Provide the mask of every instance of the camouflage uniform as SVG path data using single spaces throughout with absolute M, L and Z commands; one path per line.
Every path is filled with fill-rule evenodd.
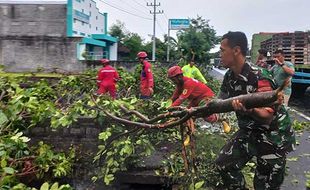
M 265 125 L 261 124 L 248 115 L 236 112 L 238 120 L 239 129 L 226 144 L 222 149 L 216 161 L 218 167 L 222 177 L 225 186 L 229 189 L 245 189 L 245 180 L 241 171 L 248 161 L 256 156 L 257 164 L 254 180 L 254 186 L 256 190 L 278 190 L 283 181 L 286 161 L 286 154 L 294 149 L 295 139 L 294 131 L 291 127 L 291 123 L 289 115 L 283 105 L 272 108 L 274 111 L 273 122 L 269 125 Z M 253 67 L 246 62 L 240 75 L 236 78 L 231 70 L 225 74 L 219 97 L 223 99 L 240 95 L 261 91 L 267 91 L 276 88 L 272 79 L 261 69 Z

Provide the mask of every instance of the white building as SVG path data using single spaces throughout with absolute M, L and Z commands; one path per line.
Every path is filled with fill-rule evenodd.
M 86 58 L 95 59 L 108 58 L 111 60 L 117 60 L 117 39 L 112 37 L 107 34 L 107 27 L 108 13 L 101 13 L 97 7 L 95 1 L 91 0 L 67 0 L 67 37 L 83 37 L 82 42 L 77 46 L 78 54 L 78 59 L 83 60 Z
M 66 38 L 67 40 L 76 42 L 74 57 L 66 57 L 71 60 L 71 62 L 83 60 L 98 60 L 103 58 L 107 58 L 111 60 L 117 60 L 117 39 L 107 34 L 107 28 L 108 14 L 99 11 L 94 0 L 74 0 L 52 1 L 45 1 L 25 0 L 21 1 L 7 0 L 0 0 L 0 36 L 3 36 L 3 39 L 8 39 L 4 36 L 27 36 L 38 37 L 43 36 L 47 37 Z M 11 62 L 13 61 L 8 59 L 4 62 Z M 33 57 L 37 57 L 33 52 Z M 37 62 L 30 59 L 29 61 Z M 43 39 L 41 43 L 45 43 Z

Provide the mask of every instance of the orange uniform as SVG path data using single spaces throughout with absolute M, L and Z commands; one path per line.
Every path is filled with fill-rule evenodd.
M 148 61 L 144 60 L 140 78 L 140 89 L 141 97 L 143 98 L 147 98 L 151 96 L 151 93 L 150 88 L 152 88 L 153 90 L 154 84 L 152 70 L 151 71 L 152 66 L 151 65 Z
M 97 94 L 103 94 L 107 92 L 111 95 L 111 97 L 115 99 L 116 97 L 116 83 L 119 78 L 119 75 L 113 66 L 107 65 L 105 66 L 99 70 L 97 78 L 97 84 L 99 88 L 97 92 Z
M 190 101 L 188 107 L 194 107 L 199 105 L 200 101 L 204 100 L 205 99 L 213 97 L 215 95 L 213 91 L 207 86 L 198 80 L 186 77 L 183 76 L 183 80 L 184 82 L 183 86 L 178 86 L 175 91 L 171 99 L 172 99 L 173 102 L 171 106 L 177 106 L 181 105 L 187 98 Z

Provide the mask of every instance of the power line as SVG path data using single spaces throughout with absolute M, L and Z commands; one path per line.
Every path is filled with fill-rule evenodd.
M 143 5 L 135 0 L 133 0 L 135 3 L 139 5 L 145 9 L 150 10 L 148 9 Z M 146 1 L 145 0 L 145 2 L 146 2 Z
M 165 13 L 166 12 L 163 13 L 165 17 L 167 20 L 168 23 L 169 21 L 169 19 Z
M 126 1 L 122 0 L 121 1 L 123 2 L 133 9 L 139 12 L 140 12 L 142 11 L 136 8 L 130 4 L 125 0 Z M 149 14 L 144 12 L 143 12 L 145 14 Z M 145 7 L 144 7 L 145 9 L 147 8 Z
M 157 23 L 162 32 L 165 34 L 165 32 L 159 21 L 157 19 Z
M 120 11 L 124 12 L 133 16 L 139 17 L 140 18 L 148 20 L 153 20 L 150 18 L 144 17 L 130 12 L 126 10 L 119 8 L 111 4 L 106 2 L 103 0 L 98 0 L 101 2 Z

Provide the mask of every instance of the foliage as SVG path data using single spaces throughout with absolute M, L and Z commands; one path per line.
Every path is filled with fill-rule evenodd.
M 301 122 L 297 120 L 294 120 L 292 125 L 295 131 L 299 131 L 308 130 L 310 129 L 310 123 L 308 122 Z
M 41 179 L 50 174 L 55 177 L 60 177 L 65 176 L 69 174 L 71 170 L 73 161 L 75 154 L 72 149 L 67 157 L 64 153 L 55 153 L 52 151 L 50 146 L 41 142 L 39 143 L 39 147 L 28 147 L 27 142 L 31 140 L 28 137 L 24 136 L 22 132 L 13 132 L 15 133 L 0 136 L 0 150 L 1 162 L 0 173 L 3 173 L 0 177 L 0 185 L 1 189 L 9 189 L 13 186 L 17 184 L 20 179 L 25 179 L 29 182 L 35 179 Z M 16 186 L 15 189 L 19 189 Z
M 195 19 L 191 19 L 191 24 L 189 28 L 185 30 L 179 31 L 177 35 L 178 37 L 178 41 L 180 49 L 184 49 L 184 53 L 188 60 L 192 58 L 192 52 L 190 51 L 194 51 L 196 55 L 195 58 L 197 62 L 200 62 L 205 63 L 209 57 L 209 50 L 214 47 L 214 45 L 218 43 L 219 39 L 220 38 L 216 37 L 216 33 L 214 29 L 209 25 L 208 20 L 206 20 L 200 16 L 199 16 Z
M 306 172 L 306 185 L 307 189 L 310 189 L 310 171 Z
M 1 172 L 5 173 L 5 180 L 1 180 L 3 187 L 12 188 L 28 184 L 21 184 L 16 174 L 22 172 L 24 164 L 10 165 L 10 160 L 23 159 L 26 157 L 30 157 L 31 166 L 35 166 L 35 173 L 36 177 L 43 178 L 47 176 L 55 177 L 64 176 L 69 174 L 74 160 L 74 150 L 72 150 L 66 155 L 62 153 L 54 153 L 49 145 L 40 142 L 37 147 L 29 147 L 27 143 L 29 139 L 20 132 L 30 127 L 34 127 L 44 121 L 50 120 L 52 128 L 68 127 L 80 117 L 83 116 L 92 117 L 98 120 L 104 127 L 98 137 L 100 141 L 97 154 L 93 161 L 102 163 L 100 173 L 92 179 L 94 180 L 101 179 L 107 184 L 111 184 L 115 178 L 115 174 L 119 171 L 125 170 L 130 167 L 139 162 L 140 158 L 151 155 L 159 143 L 163 143 L 167 141 L 175 143 L 180 141 L 180 134 L 177 128 L 162 130 L 147 130 L 135 128 L 130 128 L 113 122 L 101 111 L 104 110 L 117 116 L 123 111 L 119 109 L 120 105 L 127 107 L 129 109 L 135 109 L 151 118 L 166 110 L 165 106 L 160 103 L 169 99 L 172 94 L 174 89 L 172 83 L 166 78 L 166 69 L 158 67 L 154 68 L 155 82 L 154 96 L 152 100 L 143 100 L 137 99 L 139 92 L 139 78 L 141 70 L 140 64 L 133 73 L 129 73 L 122 68 L 117 68 L 122 79 L 118 84 L 118 99 L 113 101 L 107 96 L 94 96 L 97 87 L 95 77 L 96 71 L 89 71 L 82 75 L 76 76 L 67 76 L 55 81 L 40 80 L 36 82 L 31 81 L 24 78 L 2 78 L 0 85 L 3 93 L 0 94 L 0 117 L 1 133 L 0 137 L 3 148 L 0 149 L 2 163 L 1 168 Z M 201 176 L 188 179 L 196 189 L 205 185 L 200 181 L 210 178 L 206 175 L 201 173 Z M 208 156 L 206 157 L 200 156 L 198 158 L 203 160 L 208 159 L 207 164 L 211 163 L 212 157 L 207 157 L 212 155 L 210 150 L 214 147 L 203 147 L 199 144 Z M 211 169 L 211 165 L 201 164 L 202 172 Z M 175 164 L 180 168 L 176 169 L 182 171 L 180 160 L 170 164 Z M 94 105 L 98 105 L 102 110 L 95 109 Z M 21 87 L 21 83 L 28 88 Z M 134 119 L 138 121 L 139 117 Z M 44 187 L 48 187 L 45 183 Z
M 216 170 L 215 166 L 213 162 L 216 156 L 220 149 L 225 143 L 225 138 L 224 138 L 218 134 L 199 129 L 195 134 L 196 148 L 196 165 L 197 169 L 196 171 L 192 170 L 186 174 L 184 170 L 183 159 L 182 161 L 180 145 L 177 150 L 167 157 L 167 159 L 163 161 L 164 166 L 158 173 L 158 174 L 170 176 L 173 180 L 172 183 L 183 184 L 184 189 L 191 189 L 191 186 L 203 180 L 205 186 L 212 186 L 214 187 L 219 185 L 220 179 Z M 181 141 L 179 144 L 181 145 Z
M 129 34 L 125 36 L 123 44 L 126 47 L 130 50 L 128 59 L 131 60 L 135 60 L 136 56 L 139 51 L 143 51 L 145 49 L 142 44 L 143 40 L 137 33 L 129 33 Z
M 71 186 L 67 184 L 65 185 L 61 185 L 59 186 L 58 182 L 53 183 L 50 187 L 50 184 L 46 182 L 42 184 L 39 190 L 73 190 L 73 188 L 69 187 Z M 26 187 L 28 186 L 22 183 L 20 183 L 18 184 L 13 187 L 12 186 L 12 190 L 38 190 L 35 188 Z
M 117 38 L 120 43 L 123 43 L 123 41 L 125 37 L 127 32 L 126 31 L 125 24 L 122 22 L 118 20 L 117 19 L 116 24 L 114 24 L 110 27 L 109 32 L 110 35 Z
M 125 24 L 119 21 L 118 21 L 110 27 L 110 32 L 109 30 L 110 35 L 119 39 L 119 47 L 121 47 L 119 52 L 121 59 L 128 61 L 129 60 L 135 60 L 136 58 L 136 54 L 140 51 L 145 51 L 147 52 L 149 56 L 148 57 L 150 58 L 152 54 L 152 44 L 153 44 L 152 40 L 148 42 L 145 42 L 143 38 L 136 33 L 131 32 L 126 29 Z M 161 61 L 167 60 L 166 59 L 168 41 L 168 38 L 165 34 L 163 42 L 160 38 L 156 38 L 156 60 Z M 170 56 L 171 60 L 177 60 L 177 57 L 179 57 L 177 50 L 177 42 L 175 38 L 170 37 Z M 124 50 L 122 49 L 126 49 L 128 52 Z

